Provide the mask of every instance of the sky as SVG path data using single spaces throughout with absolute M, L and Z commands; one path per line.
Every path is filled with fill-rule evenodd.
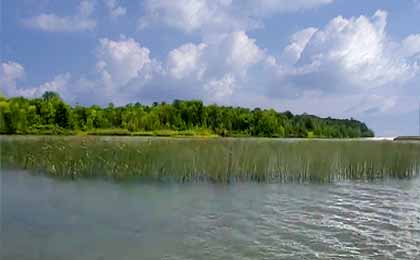
M 132 102 L 150 103 L 178 99 L 200 99 L 207 103 L 236 106 L 268 108 L 296 113 L 307 113 L 325 117 L 354 118 L 364 121 L 380 136 L 414 135 L 418 133 L 418 114 L 420 99 L 420 0 L 169 0 L 2 0 L 0 5 L 1 17 L 0 43 L 1 49 L 0 88 L 6 96 L 39 97 L 46 91 L 57 91 L 68 103 L 89 105 L 94 104 L 105 105 L 111 102 L 122 105 Z

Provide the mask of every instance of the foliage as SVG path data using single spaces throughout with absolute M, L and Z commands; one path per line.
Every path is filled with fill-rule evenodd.
M 413 177 L 420 174 L 420 143 L 407 142 L 352 140 L 284 140 L 264 138 L 197 138 L 99 137 L 94 136 L 80 137 L 43 137 L 31 136 L 25 137 L 1 136 L 0 143 L 2 150 L 0 157 L 0 165 L 4 168 L 26 169 L 35 172 L 47 173 L 52 176 L 70 178 L 102 177 L 123 180 L 134 178 L 141 178 L 159 181 L 173 181 L 186 182 L 205 181 L 226 183 L 240 181 L 273 182 L 331 182 L 356 179 L 367 180 L 382 178 L 400 178 Z
M 131 104 L 121 107 L 116 107 L 111 103 L 106 107 L 94 106 L 86 107 L 79 105 L 72 107 L 65 103 L 55 92 L 46 92 L 41 98 L 27 99 L 22 97 L 6 98 L 0 98 L 0 134 L 72 134 L 80 132 L 102 135 L 138 135 L 175 136 L 179 135 L 194 136 L 202 134 L 206 136 L 216 135 L 223 136 L 289 137 L 306 138 L 347 138 L 370 137 L 375 134 L 363 123 L 353 119 L 343 119 L 321 118 L 308 114 L 294 115 L 290 112 L 279 113 L 271 109 L 265 110 L 257 108 L 253 109 L 212 105 L 205 106 L 202 101 L 195 100 L 187 101 L 176 100 L 171 104 L 163 103 L 155 103 L 151 105 Z

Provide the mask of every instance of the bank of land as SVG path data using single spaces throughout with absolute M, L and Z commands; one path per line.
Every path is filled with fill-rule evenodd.
M 354 119 L 345 119 L 323 118 L 310 114 L 295 115 L 288 111 L 284 112 L 279 112 L 272 109 L 249 108 L 225 106 L 219 106 L 214 104 L 206 105 L 200 100 L 176 100 L 171 103 L 160 102 L 149 105 L 137 103 L 117 107 L 111 103 L 107 106 L 103 107 L 95 105 L 89 107 L 80 105 L 71 106 L 65 102 L 54 92 L 47 92 L 40 98 L 29 99 L 21 97 L 6 98 L 0 96 L 0 134 L 13 134 L 92 135 L 164 136 L 220 136 L 245 137 L 249 136 L 260 137 L 333 138 L 349 138 L 370 137 L 374 136 L 373 131 L 368 128 L 366 124 Z

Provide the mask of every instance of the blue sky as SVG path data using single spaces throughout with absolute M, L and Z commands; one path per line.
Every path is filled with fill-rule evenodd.
M 69 103 L 104 104 L 111 102 L 120 105 L 130 102 L 170 101 L 176 98 L 186 99 L 199 98 L 208 103 L 274 108 L 280 111 L 289 110 L 296 113 L 305 112 L 322 116 L 352 117 L 365 121 L 380 137 L 417 133 L 417 114 L 420 94 L 420 1 L 416 0 L 156 0 L 68 0 L 4 0 L 1 7 L 1 47 L 0 88 L 8 96 L 38 96 L 47 90 L 57 91 Z

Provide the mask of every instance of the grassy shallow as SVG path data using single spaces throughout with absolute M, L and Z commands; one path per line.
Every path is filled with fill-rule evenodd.
M 87 136 L 85 135 L 94 136 L 133 136 L 156 137 L 220 137 L 213 132 L 209 130 L 203 129 L 185 130 L 181 131 L 173 130 L 165 130 L 143 131 L 137 131 L 133 132 L 126 129 L 100 129 L 85 131 L 64 129 L 59 127 L 51 126 L 53 127 L 46 127 L 42 129 L 29 129 L 24 132 L 18 132 L 14 135 L 19 135 L 23 136 L 28 135 L 43 136 L 41 135 L 58 136 Z
M 225 183 L 239 181 L 278 182 L 329 182 L 358 179 L 365 180 L 390 177 L 401 178 L 412 177 L 420 174 L 420 143 L 356 140 L 307 140 L 240 138 L 167 138 L 145 137 L 109 137 L 95 136 L 73 137 L 23 136 L 0 136 L 1 156 L 1 169 L 25 169 L 34 172 L 41 172 L 52 176 L 69 178 L 100 177 L 122 180 L 137 178 L 149 180 L 186 182 L 207 181 Z

